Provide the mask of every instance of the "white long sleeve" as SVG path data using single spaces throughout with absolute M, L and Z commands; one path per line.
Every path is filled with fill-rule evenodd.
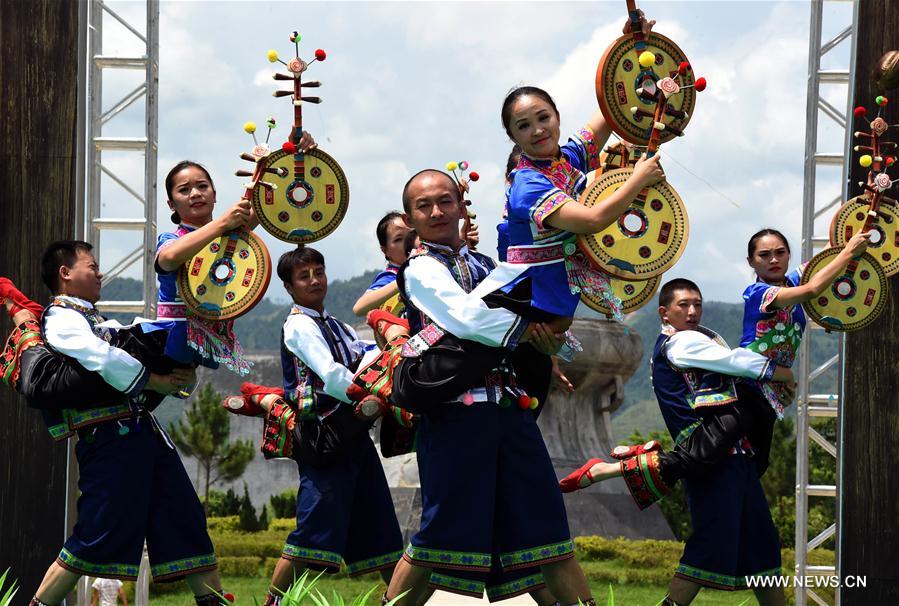
M 350 370 L 335 360 L 327 342 L 313 318 L 303 313 L 290 315 L 284 325 L 284 336 L 285 344 L 289 351 L 301 361 L 323 381 L 325 393 L 345 403 L 351 402 L 345 393 L 352 381 L 353 374 Z M 366 349 L 365 343 L 357 338 L 356 333 L 349 329 L 353 341 L 341 340 L 355 356 Z
M 445 266 L 435 259 L 422 255 L 411 260 L 405 270 L 404 276 L 406 293 L 413 305 L 442 328 L 459 338 L 475 341 L 493 347 L 516 347 L 527 324 L 521 317 L 503 308 L 490 308 L 478 297 L 465 292 Z
M 732 376 L 763 380 L 770 379 L 774 366 L 767 357 L 744 348 L 731 349 L 716 342 L 701 332 L 688 330 L 675 333 L 665 345 L 665 354 L 669 361 L 678 368 L 697 368 Z
M 112 387 L 128 395 L 135 395 L 141 391 L 149 378 L 149 371 L 136 359 L 125 351 L 112 346 L 101 338 L 95 335 L 87 319 L 80 313 L 72 309 L 53 306 L 46 311 L 44 325 L 44 333 L 47 343 L 55 350 L 74 359 L 87 370 L 96 372 Z

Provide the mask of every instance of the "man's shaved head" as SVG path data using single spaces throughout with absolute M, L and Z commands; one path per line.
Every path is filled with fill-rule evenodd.
M 411 201 L 408 194 L 410 187 L 416 180 L 423 176 L 430 174 L 434 174 L 441 175 L 447 179 L 452 185 L 453 191 L 458 192 L 458 185 L 454 179 L 444 171 L 433 169 L 424 169 L 413 175 L 406 183 L 403 189 L 402 196 L 402 200 L 404 211 L 407 215 L 410 214 L 411 205 Z M 461 201 L 461 193 L 459 193 L 459 198 Z

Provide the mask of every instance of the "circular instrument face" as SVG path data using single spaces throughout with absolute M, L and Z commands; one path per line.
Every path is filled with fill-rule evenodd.
M 263 228 L 278 239 L 296 244 L 303 244 L 318 241 L 333 232 L 343 220 L 347 210 L 349 198 L 348 184 L 342 168 L 331 156 L 319 149 L 314 149 L 302 154 L 302 160 L 296 160 L 294 155 L 282 149 L 274 152 L 267 159 L 268 167 L 287 169 L 285 178 L 269 172 L 264 179 L 275 185 L 275 190 L 256 186 L 253 194 L 252 205 Z
M 890 277 L 899 272 L 899 208 L 892 202 L 882 201 L 877 208 L 878 217 L 871 223 L 871 239 L 866 251 L 880 263 L 886 276 Z M 865 197 L 860 196 L 850 200 L 841 207 L 832 220 L 830 234 L 831 245 L 843 247 L 852 236 L 862 229 L 865 223 L 870 204 Z
M 643 191 L 617 221 L 599 233 L 578 236 L 578 246 L 597 266 L 610 275 L 626 280 L 639 281 L 659 276 L 672 267 L 680 257 L 686 245 L 689 228 L 687 215 L 682 201 L 674 189 L 664 181 Z M 589 207 L 613 194 L 633 173 L 632 167 L 604 172 L 586 188 L 580 202 Z
M 642 52 L 635 49 L 636 42 L 631 35 L 624 35 L 611 44 L 600 59 L 596 75 L 596 93 L 603 116 L 615 133 L 630 142 L 639 145 L 646 145 L 653 125 L 653 116 L 639 117 L 631 111 L 635 107 L 654 115 L 656 102 L 639 97 L 636 89 L 656 90 L 656 82 L 677 73 L 680 64 L 687 60 L 682 50 L 667 37 L 653 32 L 648 37 L 645 51 L 655 54 L 655 63 L 648 68 L 643 68 L 637 58 Z M 674 109 L 685 113 L 685 117 L 665 116 L 663 120 L 665 124 L 683 132 L 693 112 L 696 99 L 695 88 L 682 88 L 681 92 L 668 98 L 668 104 Z M 667 129 L 660 132 L 660 143 L 666 142 L 677 136 L 675 132 Z M 681 84 L 692 84 L 690 77 L 685 83 L 682 76 Z
M 613 293 L 622 300 L 622 313 L 626 314 L 633 313 L 648 303 L 656 292 L 661 282 L 661 277 L 654 277 L 644 281 L 627 281 L 616 279 L 611 280 Z M 597 296 L 592 296 L 582 292 L 581 301 L 590 308 L 611 318 L 612 310 L 606 305 L 605 300 Z
M 251 232 L 241 230 L 226 234 L 208 244 L 184 266 L 179 270 L 178 279 L 179 294 L 187 307 L 198 316 L 210 320 L 223 320 L 237 317 L 251 310 L 265 294 L 271 278 L 272 266 L 269 252 L 260 238 Z
M 827 330 L 848 331 L 860 329 L 872 323 L 883 310 L 888 294 L 888 287 L 885 274 L 879 263 L 870 254 L 864 253 L 857 260 L 857 266 L 853 271 L 851 263 L 844 273 L 835 280 L 833 284 L 820 295 L 802 304 L 805 311 L 812 320 Z M 829 248 L 815 255 L 808 263 L 803 273 L 801 284 L 805 284 L 818 272 L 836 257 L 842 248 Z

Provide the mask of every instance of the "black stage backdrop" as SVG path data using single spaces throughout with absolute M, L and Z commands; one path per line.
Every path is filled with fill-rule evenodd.
M 872 325 L 847 336 L 845 400 L 841 407 L 843 435 L 842 466 L 842 513 L 840 568 L 842 575 L 867 575 L 867 589 L 842 589 L 841 603 L 845 605 L 899 604 L 899 471 L 896 466 L 896 447 L 899 443 L 899 275 L 889 279 L 890 296 L 884 311 Z M 865 105 L 870 113 L 877 110 L 873 98 L 884 93 L 890 100 L 884 117 L 891 123 L 899 122 L 899 90 L 877 91 L 872 78 L 872 68 L 885 51 L 899 49 L 899 0 L 861 0 L 859 10 L 858 44 L 854 90 L 855 105 Z M 850 191 L 855 195 L 861 193 L 858 182 L 864 180 L 866 171 L 853 161 L 850 177 Z M 891 130 L 886 140 L 899 141 L 897 130 Z M 895 188 L 889 195 L 898 198 Z
M 74 237 L 76 165 L 76 128 L 78 81 L 78 2 L 53 0 L 1 0 L 0 5 L 0 191 L 0 275 L 12 277 L 28 293 L 39 295 L 42 302 L 49 296 L 41 282 L 38 261 L 43 247 L 52 240 Z M 0 387 L 0 572 L 12 566 L 11 576 L 21 582 L 17 603 L 27 603 L 65 539 L 66 469 L 67 445 L 52 442 L 37 412 L 26 408 L 24 400 L 7 387 Z M 5 313 L 0 313 L 0 329 L 4 340 L 11 326 Z

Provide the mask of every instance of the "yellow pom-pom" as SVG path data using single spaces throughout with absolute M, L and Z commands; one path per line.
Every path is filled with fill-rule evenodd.
M 859 159 L 859 163 L 862 167 L 866 168 L 871 166 L 873 161 L 872 156 L 865 154 L 867 155 L 862 155 Z
M 450 162 L 446 164 L 446 170 L 451 172 L 457 170 L 458 168 L 458 163 L 456 162 Z
M 256 130 L 256 124 L 253 122 L 246 122 L 243 126 L 244 131 L 249 134 L 253 134 Z
M 638 59 L 640 65 L 644 68 L 648 68 L 653 65 L 655 61 L 655 54 L 649 51 L 645 51 L 641 53 Z
M 537 398 L 533 397 L 530 400 L 529 407 L 532 411 L 533 410 L 537 409 L 539 405 L 539 401 Z
M 278 59 L 278 55 L 277 51 L 273 50 L 269 50 L 267 53 L 267 57 L 268 61 L 273 63 L 277 61 Z

